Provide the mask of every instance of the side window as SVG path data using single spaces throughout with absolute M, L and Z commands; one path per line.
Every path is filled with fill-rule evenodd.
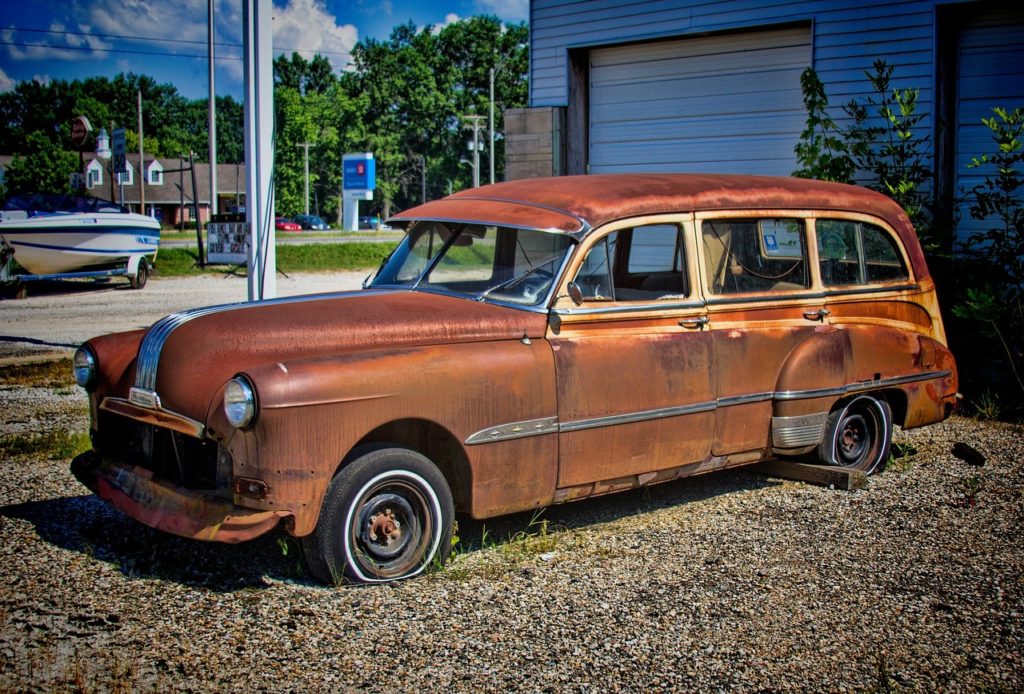
M 590 249 L 574 280 L 579 287 L 585 301 L 602 300 L 614 300 L 612 289 L 612 269 L 614 262 L 618 238 L 618 232 L 614 232 L 602 239 Z
M 788 218 L 762 218 L 758 219 L 723 219 L 705 220 L 702 224 L 702 241 L 704 250 L 708 288 L 712 294 L 724 295 L 757 292 L 786 292 L 809 287 L 805 247 L 805 229 L 803 220 Z
M 682 239 L 679 224 L 654 224 L 625 229 L 611 233 L 591 248 L 575 280 L 586 300 L 604 300 L 646 302 L 687 296 L 689 292 L 682 250 Z
M 827 286 L 838 286 L 861 285 L 906 280 L 909 276 L 896 242 L 885 229 L 869 224 L 845 220 L 818 219 L 815 224 L 822 282 Z

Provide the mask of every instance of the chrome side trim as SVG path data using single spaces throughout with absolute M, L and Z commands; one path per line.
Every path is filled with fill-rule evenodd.
M 775 393 L 774 399 L 788 401 L 833 396 L 838 396 L 882 388 L 947 377 L 951 375 L 952 371 L 935 371 L 883 379 L 862 381 L 835 388 L 827 388 L 796 391 L 783 391 Z
M 714 401 L 703 403 L 698 403 L 690 405 L 669 407 L 652 410 L 593 418 L 560 424 L 558 428 L 559 433 L 565 433 L 594 428 L 647 421 L 651 420 L 712 411 L 718 408 L 718 404 Z
M 464 441 L 470 445 L 551 433 L 564 433 L 713 411 L 721 408 L 776 400 L 789 401 L 822 397 L 837 397 L 852 393 L 951 376 L 950 370 L 925 373 L 856 383 L 834 388 L 811 389 L 799 391 L 771 391 L 722 398 L 706 402 L 619 414 L 561 423 L 554 417 L 494 426 L 475 433 Z M 797 417 L 772 417 L 773 445 L 778 448 L 798 448 L 817 444 L 823 436 L 827 412 Z
M 531 420 L 492 427 L 474 433 L 465 440 L 465 445 L 474 445 L 482 443 L 527 437 L 556 432 L 558 428 L 557 416 Z
M 266 305 L 289 304 L 328 299 L 345 298 L 356 296 L 363 296 L 369 293 L 383 293 L 379 291 L 368 290 L 359 292 L 348 291 L 287 297 L 256 302 L 238 302 L 191 309 L 166 316 L 155 323 L 145 335 L 139 349 L 137 364 L 135 386 L 141 389 L 155 392 L 158 363 L 163 347 L 171 333 L 180 326 L 197 318 L 230 310 L 252 308 Z
M 897 284 L 886 286 L 877 286 L 861 288 L 837 289 L 826 289 L 824 293 L 826 297 L 841 297 L 847 295 L 859 295 L 896 292 L 913 291 L 920 291 L 920 285 L 916 283 L 912 282 L 910 283 Z
M 773 447 L 781 449 L 791 449 L 807 447 L 819 444 L 823 440 L 828 413 L 822 412 L 809 415 L 785 417 L 772 417 L 771 426 Z
M 675 310 L 699 309 L 706 307 L 706 302 L 702 299 L 697 301 L 691 300 L 681 302 L 672 300 L 656 300 L 647 303 L 624 306 L 618 303 L 614 306 L 606 306 L 590 308 L 565 308 L 553 309 L 552 312 L 558 315 L 591 315 L 609 313 L 630 313 Z
M 767 392 L 721 398 L 717 400 L 718 407 L 724 407 L 769 401 L 774 399 L 775 393 L 771 391 Z

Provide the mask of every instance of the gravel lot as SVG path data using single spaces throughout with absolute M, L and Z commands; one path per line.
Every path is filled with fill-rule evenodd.
M 204 544 L 158 534 L 112 511 L 71 478 L 67 460 L 9 454 L 0 465 L 0 691 L 635 691 L 639 690 L 1020 691 L 1024 688 L 1024 464 L 1024 427 L 955 418 L 941 425 L 897 435 L 902 450 L 917 449 L 857 492 L 836 491 L 735 470 L 548 509 L 537 519 L 522 514 L 481 523 L 460 518 L 460 551 L 446 570 L 394 586 L 325 588 L 309 582 L 302 574 L 294 543 L 281 534 L 234 546 Z M 83 395 L 72 387 L 1 386 L 3 435 L 88 427 Z M 7 312 L 52 301 L 70 316 L 82 315 L 84 302 L 164 296 L 164 279 L 143 290 L 42 296 L 0 305 L 6 334 L 32 338 L 28 330 L 11 330 Z M 954 442 L 966 442 L 986 454 L 986 464 L 974 468 L 950 454 Z M 89 321 L 49 342 L 72 343 L 109 328 Z

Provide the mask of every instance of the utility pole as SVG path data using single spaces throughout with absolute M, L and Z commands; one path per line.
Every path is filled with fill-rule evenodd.
M 209 88 L 208 121 L 209 138 L 208 142 L 210 186 L 210 213 L 211 217 L 219 212 L 218 207 L 218 191 L 216 169 L 217 158 L 216 137 L 216 116 L 214 62 L 214 37 L 215 33 L 214 10 L 214 0 L 208 0 L 208 54 Z
M 421 204 L 426 202 L 426 172 L 425 155 L 416 155 L 420 161 L 421 169 Z
M 489 166 L 490 170 L 489 182 L 493 184 L 495 181 L 495 157 L 494 148 L 495 142 L 494 121 L 495 99 L 495 77 L 505 65 L 508 60 L 516 50 L 520 48 L 523 44 L 519 44 L 513 48 L 507 53 L 493 66 L 489 69 Z
M 305 186 L 304 190 L 305 210 L 304 214 L 309 215 L 309 174 L 308 157 L 309 147 L 315 143 L 304 142 L 296 145 L 298 147 L 302 147 L 304 150 L 304 178 Z
M 471 147 L 473 154 L 473 188 L 479 187 L 480 183 L 479 166 L 479 154 L 480 148 L 479 135 L 482 128 L 481 122 L 485 119 L 483 115 L 464 115 L 463 119 L 468 122 L 462 127 L 473 130 L 473 139 Z
M 146 172 L 144 162 L 143 131 L 142 102 L 141 88 L 137 92 L 138 129 L 139 145 L 139 177 L 140 207 L 139 212 L 144 215 L 146 214 L 145 199 L 145 184 Z

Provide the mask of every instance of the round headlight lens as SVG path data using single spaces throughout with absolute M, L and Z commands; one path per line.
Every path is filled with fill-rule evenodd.
M 237 376 L 229 381 L 225 389 L 224 402 L 224 412 L 229 423 L 236 428 L 241 428 L 246 426 L 254 420 L 256 412 L 256 401 L 255 392 L 250 382 L 244 376 Z
M 75 351 L 72 364 L 74 380 L 80 386 L 89 390 L 95 384 L 96 376 L 96 358 L 91 348 L 87 346 L 83 346 Z

